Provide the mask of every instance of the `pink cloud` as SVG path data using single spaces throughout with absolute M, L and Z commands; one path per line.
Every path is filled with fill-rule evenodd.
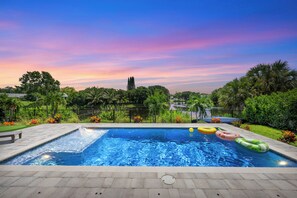
M 266 31 L 256 31 L 258 32 L 237 30 L 229 33 L 225 32 L 211 33 L 195 30 L 172 32 L 154 37 L 142 36 L 144 37 L 129 37 L 121 36 L 106 32 L 99 32 L 95 36 L 86 31 L 76 28 L 64 29 L 62 28 L 58 30 L 46 29 L 36 35 L 26 34 L 21 39 L 22 46 L 30 45 L 34 49 L 40 49 L 50 51 L 56 51 L 73 55 L 102 54 L 125 55 L 131 53 L 152 53 L 169 52 L 185 50 L 202 49 L 231 44 L 249 44 L 255 42 L 263 42 L 279 40 L 291 37 L 296 37 L 297 33 L 296 31 L 291 31 L 287 29 Z M 18 42 L 13 42 L 12 49 L 18 47 Z
M 248 63 L 242 64 L 223 64 L 211 63 L 211 60 L 216 58 L 225 58 L 229 56 L 225 54 L 214 56 L 204 56 L 202 60 L 210 60 L 207 64 L 196 60 L 183 58 L 176 55 L 179 52 L 198 49 L 203 50 L 220 46 L 236 44 L 245 45 L 252 43 L 268 42 L 292 37 L 296 37 L 296 32 L 284 29 L 276 31 L 249 32 L 247 31 L 217 34 L 213 33 L 209 35 L 203 33 L 196 30 L 188 31 L 173 32 L 155 37 L 138 37 L 134 38 L 122 36 L 117 37 L 111 34 L 100 32 L 95 37 L 90 35 L 85 30 L 75 29 L 66 30 L 62 28 L 52 30 L 46 29 L 37 33 L 24 33 L 15 38 L 0 38 L 0 52 L 12 52 L 16 54 L 11 57 L 1 57 L 0 63 L 0 67 L 3 72 L 0 73 L 1 86 L 14 84 L 18 84 L 18 78 L 27 71 L 38 70 L 48 71 L 57 79 L 61 81 L 62 85 L 72 85 L 78 88 L 83 88 L 94 85 L 121 88 L 125 88 L 126 78 L 132 76 L 142 79 L 139 83 L 144 85 L 161 84 L 173 89 L 182 85 L 186 87 L 194 83 L 224 82 L 228 80 L 233 80 L 229 76 L 233 74 L 241 75 L 245 73 L 249 67 L 254 66 Z M 12 23 L 0 21 L 0 28 L 11 28 L 16 26 Z M 118 80 L 115 84 L 109 81 L 111 80 Z M 79 60 L 80 56 L 82 58 L 88 57 L 85 59 Z M 152 77 L 156 80 L 146 79 Z M 118 84 L 119 80 L 124 81 Z M 91 84 L 94 82 L 100 84 Z
M 148 67 L 132 67 L 119 62 L 97 62 L 82 64 L 78 63 L 69 65 L 51 66 L 49 65 L 31 64 L 25 61 L 20 60 L 14 61 L 0 62 L 0 68 L 6 72 L 0 74 L 0 78 L 2 79 L 0 86 L 4 86 L 10 84 L 18 84 L 18 78 L 27 71 L 31 71 L 35 70 L 42 71 L 48 71 L 57 79 L 61 82 L 62 86 L 71 85 L 75 86 L 77 88 L 85 88 L 88 86 L 104 86 L 111 87 L 114 85 L 118 88 L 125 89 L 127 76 L 135 76 L 135 77 L 143 80 L 138 81 L 139 84 L 147 85 L 160 84 L 172 87 L 183 84 L 185 85 L 193 83 L 220 82 L 224 81 L 229 78 L 228 75 L 236 73 L 239 74 L 244 73 L 249 66 L 216 64 L 211 67 L 204 65 L 185 67 L 178 65 L 165 64 L 160 67 L 159 65 Z M 110 82 L 112 80 L 118 81 L 123 80 L 121 83 L 117 84 Z M 154 80 L 146 79 L 152 77 L 156 78 Z

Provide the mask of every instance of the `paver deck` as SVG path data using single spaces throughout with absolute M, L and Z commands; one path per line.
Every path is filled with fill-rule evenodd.
M 228 167 L 224 168 L 220 167 L 93 167 L 71 166 L 10 166 L 0 165 L 0 197 L 118 197 L 210 197 L 296 197 L 297 189 L 297 168 L 240 168 Z M 23 138 L 14 143 L 0 144 L 0 161 L 41 144 L 73 131 L 80 127 L 80 124 L 59 124 L 57 125 L 41 125 L 34 127 L 23 129 Z M 243 137 L 250 138 L 256 138 L 267 142 L 273 150 L 285 154 L 293 159 L 297 159 L 297 148 L 226 124 L 212 124 L 233 132 L 239 132 Z M 188 127 L 209 126 L 209 124 L 138 124 L 82 124 L 87 127 L 171 127 L 175 128 L 182 127 Z M 170 174 L 176 178 L 175 184 L 170 185 L 164 184 L 160 178 L 166 174 Z

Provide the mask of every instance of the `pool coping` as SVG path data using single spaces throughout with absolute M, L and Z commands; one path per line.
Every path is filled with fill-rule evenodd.
M 175 124 L 169 123 L 171 124 L 157 123 L 136 123 L 138 124 L 132 123 L 95 123 L 83 123 L 81 124 L 58 124 L 52 125 L 46 124 L 41 126 L 50 127 L 56 126 L 59 130 L 60 126 L 68 126 L 69 129 L 67 129 L 57 134 L 47 138 L 25 146 L 22 148 L 14 151 L 8 152 L 10 153 L 4 155 L 0 155 L 0 162 L 4 161 L 15 156 L 27 151 L 31 149 L 46 143 L 77 130 L 81 127 L 92 128 L 187 128 L 194 127 L 192 128 L 203 127 L 208 127 L 210 126 L 215 127 L 219 127 L 228 131 L 238 133 L 243 137 L 248 138 L 255 138 L 265 142 L 268 142 L 270 149 L 277 153 L 293 160 L 297 161 L 297 147 L 292 146 L 279 141 L 274 140 L 245 130 L 240 128 L 238 128 L 228 124 L 216 123 L 205 123 L 207 124 L 201 123 L 202 124 L 192 123 Z M 213 168 L 211 167 L 179 167 L 184 169 L 187 168 Z M 1 169 L 8 165 L 0 165 Z M 116 167 L 119 169 L 123 169 L 125 167 Z M 142 170 L 149 167 L 141 167 Z M 26 167 L 26 165 L 22 165 L 19 167 Z M 31 131 L 35 127 L 30 127 Z M 175 167 L 165 167 L 168 168 L 177 168 Z M 161 168 L 159 167 L 150 167 L 153 168 Z M 297 168 L 289 168 L 297 170 Z M 78 167 L 84 167 L 83 165 Z M 230 168 L 228 167 L 222 167 L 225 168 Z M 235 167 L 229 167 L 232 168 L 237 168 Z M 137 168 L 132 166 L 130 167 Z
M 171 173 L 169 172 L 178 173 L 215 173 L 213 172 L 220 173 L 296 173 L 297 168 L 268 167 L 165 167 L 137 166 L 39 166 L 17 165 L 1 165 L 1 171 L 19 171 L 17 170 L 26 171 L 43 171 L 66 172 L 158 172 Z
M 285 167 L 157 167 L 131 166 L 132 167 L 123 166 L 50 166 L 6 165 L 0 165 L 0 197 L 16 197 L 20 196 L 29 197 L 69 197 L 94 197 L 98 195 L 102 197 L 213 197 L 218 197 L 219 195 L 223 197 L 296 197 L 297 181 L 297 168 Z M 232 132 L 238 132 L 244 137 L 256 138 L 264 141 L 268 141 L 272 148 L 280 152 L 287 152 L 296 159 L 297 148 L 229 125 L 227 124 L 57 124 L 53 125 L 44 125 L 33 127 L 33 132 L 25 129 L 24 140 L 17 140 L 13 145 L 18 145 L 17 151 L 8 151 L 9 145 L 5 150 L 12 154 L 17 154 L 36 146 L 53 140 L 76 130 L 81 126 L 91 128 L 134 128 L 138 127 L 149 128 L 183 128 L 205 126 L 217 126 Z M 174 184 L 168 185 L 164 183 L 162 179 L 164 175 L 169 175 L 176 179 Z M 42 133 L 43 138 L 32 139 L 37 140 L 29 142 L 26 140 L 37 132 L 42 132 L 43 129 L 47 129 Z M 4 145 L 0 145 L 0 159 L 5 152 L 1 151 Z M 280 153 L 283 155 L 287 153 Z

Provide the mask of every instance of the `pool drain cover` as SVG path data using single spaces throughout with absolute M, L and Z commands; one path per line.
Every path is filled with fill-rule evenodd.
M 169 175 L 165 175 L 161 177 L 162 181 L 166 184 L 168 185 L 172 185 L 175 181 L 175 178 L 173 176 Z

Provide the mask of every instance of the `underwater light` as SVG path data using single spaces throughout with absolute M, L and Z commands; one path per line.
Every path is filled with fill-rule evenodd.
M 46 154 L 41 157 L 43 160 L 47 160 L 51 158 L 51 156 L 47 154 Z
M 279 161 L 279 163 L 278 164 L 282 166 L 284 166 L 288 164 L 288 162 L 286 161 Z

